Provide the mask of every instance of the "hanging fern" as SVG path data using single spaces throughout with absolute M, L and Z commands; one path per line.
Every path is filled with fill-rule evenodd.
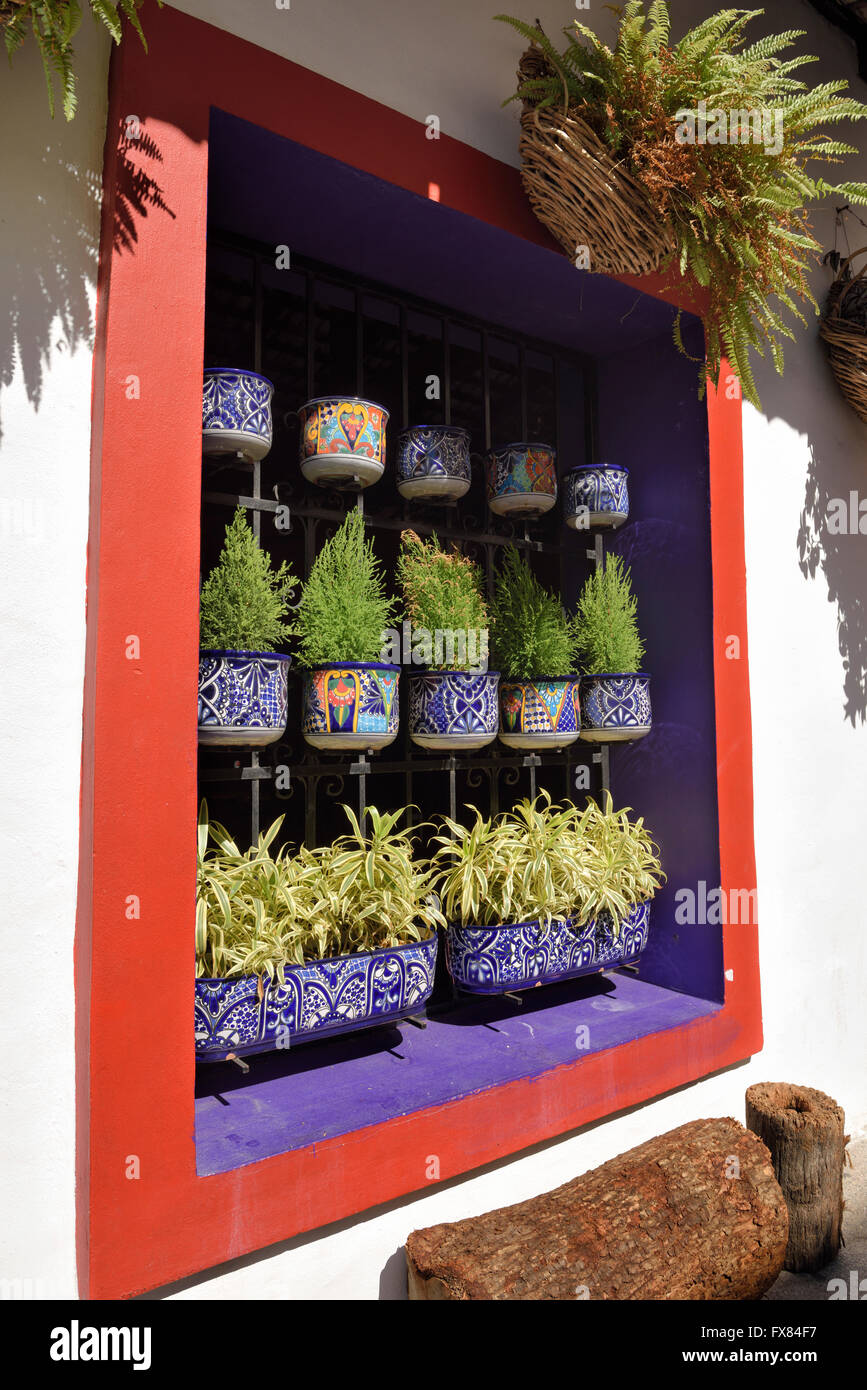
M 39 50 L 46 78 L 50 115 L 55 116 L 54 77 L 58 79 L 61 87 L 63 111 L 67 120 L 74 118 L 77 102 L 73 64 L 74 56 L 72 41 L 81 23 L 82 13 L 78 0 L 0 0 L 0 20 L 9 62 L 31 32 Z M 148 51 L 138 13 L 144 0 L 118 0 L 115 5 L 109 0 L 87 0 L 94 19 L 103 22 L 116 44 L 122 40 L 122 16 L 128 20 Z M 164 0 L 156 0 L 161 7 Z
M 749 351 L 768 352 L 778 372 L 783 370 L 783 339 L 795 336 L 788 317 L 807 323 L 799 303 L 818 308 L 807 281 L 808 260 L 822 249 L 811 233 L 805 205 L 826 196 L 867 205 L 867 184 L 848 182 L 833 184 L 806 171 L 808 163 L 835 163 L 858 150 L 830 136 L 822 127 L 867 116 L 867 106 L 845 95 L 845 81 L 826 82 L 810 89 L 792 73 L 816 58 L 804 56 L 783 60 L 778 56 L 806 34 L 793 29 L 746 45 L 745 30 L 763 10 L 726 9 L 710 16 L 671 47 L 667 0 L 628 0 L 621 13 L 617 42 L 613 51 L 577 19 L 563 31 L 568 46 L 560 53 L 540 27 L 500 14 L 538 52 L 540 61 L 512 97 L 539 107 L 564 106 L 589 125 L 643 186 L 652 208 L 673 228 L 677 250 L 670 264 L 706 290 L 705 339 L 707 360 L 702 369 L 718 384 L 722 356 L 726 356 L 746 398 L 759 407 Z M 697 113 L 702 100 L 708 114 L 768 113 L 761 142 L 751 137 L 759 132 L 728 124 L 726 143 L 681 140 L 687 127 L 679 113 Z M 685 353 L 678 319 L 674 328 L 674 343 Z M 765 138 L 772 119 L 774 140 Z

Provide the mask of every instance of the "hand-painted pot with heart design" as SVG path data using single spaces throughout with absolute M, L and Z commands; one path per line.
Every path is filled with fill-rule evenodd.
M 234 368 L 208 368 L 204 371 L 203 394 L 203 453 L 210 455 L 241 453 L 254 460 L 262 459 L 269 451 L 272 443 L 272 418 L 271 403 L 274 387 L 268 379 L 255 372 Z
M 397 486 L 401 496 L 411 500 L 438 503 L 451 503 L 463 497 L 469 489 L 471 481 L 470 436 L 468 430 L 455 426 L 423 426 L 413 426 L 402 432 L 398 439 L 396 465 L 398 479 Z
M 414 744 L 431 751 L 456 749 L 473 750 L 486 746 L 496 738 L 498 726 L 497 690 L 499 671 L 416 671 L 408 673 L 410 736 Z
M 556 451 L 546 444 L 522 442 L 509 444 L 499 449 L 491 449 L 486 456 L 486 476 L 488 505 L 495 514 L 520 519 L 536 518 L 546 513 L 556 504 L 557 484 L 555 468 Z
M 201 648 L 199 659 L 198 710 L 198 740 L 204 745 L 258 747 L 279 741 L 286 729 L 288 705 L 288 672 L 290 657 L 286 654 Z
M 521 749 L 543 746 L 561 748 L 577 741 L 580 728 L 579 679 L 576 675 L 553 678 L 536 678 L 532 680 L 501 679 L 499 687 L 500 725 L 499 739 L 505 746 Z
M 649 686 L 651 677 L 647 673 L 599 674 L 582 675 L 580 683 L 582 723 L 580 736 L 583 740 L 597 742 L 616 742 L 640 739 L 650 732 L 652 725 L 652 716 Z
M 614 529 L 626 523 L 629 514 L 628 469 L 601 463 L 593 466 L 577 466 L 564 476 L 564 518 L 568 526 L 578 530 L 604 527 Z
M 386 428 L 389 412 L 380 404 L 359 398 L 346 396 L 319 398 L 306 403 L 298 413 L 301 426 L 299 452 L 301 471 L 306 479 L 320 486 L 345 491 L 359 491 L 377 481 L 385 470 Z
M 384 663 L 336 662 L 318 666 L 305 673 L 303 699 L 302 733 L 306 741 L 314 747 L 326 750 L 354 749 L 377 750 L 392 744 L 397 734 L 399 719 L 398 685 L 401 667 Z

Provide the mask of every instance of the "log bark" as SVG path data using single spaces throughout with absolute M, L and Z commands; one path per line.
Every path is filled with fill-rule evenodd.
M 789 1213 L 789 1235 L 784 1267 L 793 1273 L 819 1270 L 832 1260 L 842 1244 L 843 1176 L 847 1138 L 844 1133 L 844 1112 L 832 1098 L 817 1090 L 785 1083 L 762 1083 L 751 1086 L 746 1093 L 746 1118 L 748 1128 L 760 1137 L 771 1153 L 775 1174 L 785 1197 Z
M 597 1300 L 758 1299 L 781 1272 L 789 1232 L 786 1205 L 765 1145 L 731 1118 L 694 1121 L 637 1147 L 549 1193 L 474 1218 L 412 1232 L 406 1243 L 410 1299 L 448 1300 Z

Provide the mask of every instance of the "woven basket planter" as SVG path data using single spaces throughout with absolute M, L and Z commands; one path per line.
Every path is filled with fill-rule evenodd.
M 841 392 L 861 419 L 867 423 L 867 283 L 862 278 L 867 270 L 867 261 L 857 274 L 851 275 L 848 268 L 852 260 L 867 253 L 867 248 L 862 248 L 844 261 L 829 292 L 819 332 L 824 342 L 830 366 Z
M 590 271 L 607 274 L 645 274 L 658 270 L 676 251 L 673 230 L 655 213 L 642 186 L 636 181 L 581 118 L 550 106 L 541 109 L 525 103 L 521 121 L 520 151 L 522 184 L 535 214 L 574 262 L 580 246 L 589 248 Z M 531 47 L 524 55 L 518 69 L 519 80 L 540 75 L 546 65 L 540 51 Z

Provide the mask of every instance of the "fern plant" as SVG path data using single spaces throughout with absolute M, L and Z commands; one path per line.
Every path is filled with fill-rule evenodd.
M 486 644 L 489 619 L 483 588 L 483 577 L 480 567 L 456 548 L 442 550 L 435 533 L 426 543 L 413 530 L 402 532 L 396 572 L 397 580 L 402 592 L 407 617 L 415 629 L 422 630 L 431 636 L 437 632 L 456 632 L 466 634 L 468 643 L 472 634 L 484 634 L 482 641 Z M 445 663 L 433 661 L 433 669 L 450 669 Z
M 629 0 L 620 13 L 618 40 L 613 50 L 577 19 L 563 31 L 568 43 L 561 52 L 538 26 L 500 14 L 534 47 L 540 58 L 534 75 L 521 83 L 513 97 L 539 107 L 563 105 L 588 124 L 644 187 L 652 207 L 671 225 L 677 247 L 673 263 L 681 277 L 691 276 L 706 292 L 704 372 L 718 385 L 721 360 L 726 356 L 746 398 L 759 407 L 749 350 L 770 354 L 777 371 L 783 371 L 783 341 L 795 337 L 788 314 L 806 325 L 800 302 L 820 311 L 805 279 L 809 259 L 822 249 L 811 233 L 804 205 L 825 196 L 867 204 L 867 185 L 859 182 L 828 183 L 807 170 L 818 161 L 834 164 L 858 149 L 827 134 L 822 127 L 867 117 L 867 106 L 844 94 L 848 84 L 841 80 L 810 87 L 792 74 L 815 57 L 781 57 L 806 31 L 791 30 L 747 44 L 746 29 L 761 10 L 721 9 L 671 45 L 667 0 Z M 727 121 L 704 131 L 707 139 L 690 139 L 689 115 L 695 117 L 703 100 L 709 118 L 719 112 Z M 773 142 L 756 140 L 750 113 L 773 116 Z M 685 352 L 678 314 L 673 331 L 678 350 Z
M 262 549 L 247 521 L 244 509 L 239 506 L 232 521 L 226 528 L 224 545 L 218 563 L 203 583 L 200 600 L 200 642 L 203 647 L 260 652 L 270 652 L 291 634 L 291 628 L 284 618 L 290 596 L 297 580 L 285 562 L 274 570 L 269 556 Z
M 640 671 L 645 649 L 637 625 L 637 601 L 632 592 L 630 569 L 624 569 L 621 557 L 608 554 L 605 565 L 599 567 L 588 577 L 579 596 L 576 618 L 576 649 L 581 671 L 587 674 L 622 674 Z
M 577 631 L 574 622 L 565 616 L 559 599 L 544 588 L 514 546 L 505 549 L 496 575 L 492 608 L 492 641 L 495 666 L 509 679 L 523 680 L 567 674 L 575 668 Z
M 55 116 L 54 78 L 59 79 L 62 95 L 63 113 L 68 121 L 74 117 L 77 101 L 73 67 L 74 55 L 72 41 L 81 24 L 82 10 L 78 0 L 0 0 L 0 25 L 3 29 L 5 45 L 9 61 L 31 33 L 39 50 L 45 74 L 51 118 Z M 146 52 L 147 46 L 141 26 L 138 12 L 144 0 L 87 0 L 93 18 L 105 25 L 117 45 L 122 40 L 122 19 L 126 18 L 137 34 Z M 164 0 L 156 0 L 161 7 Z
M 293 632 L 300 639 L 299 660 L 304 667 L 335 661 L 376 661 L 380 658 L 386 631 L 390 625 L 396 605 L 386 594 L 383 573 L 371 540 L 365 540 L 363 515 L 356 509 L 351 509 L 336 534 L 322 546 L 303 587 Z

